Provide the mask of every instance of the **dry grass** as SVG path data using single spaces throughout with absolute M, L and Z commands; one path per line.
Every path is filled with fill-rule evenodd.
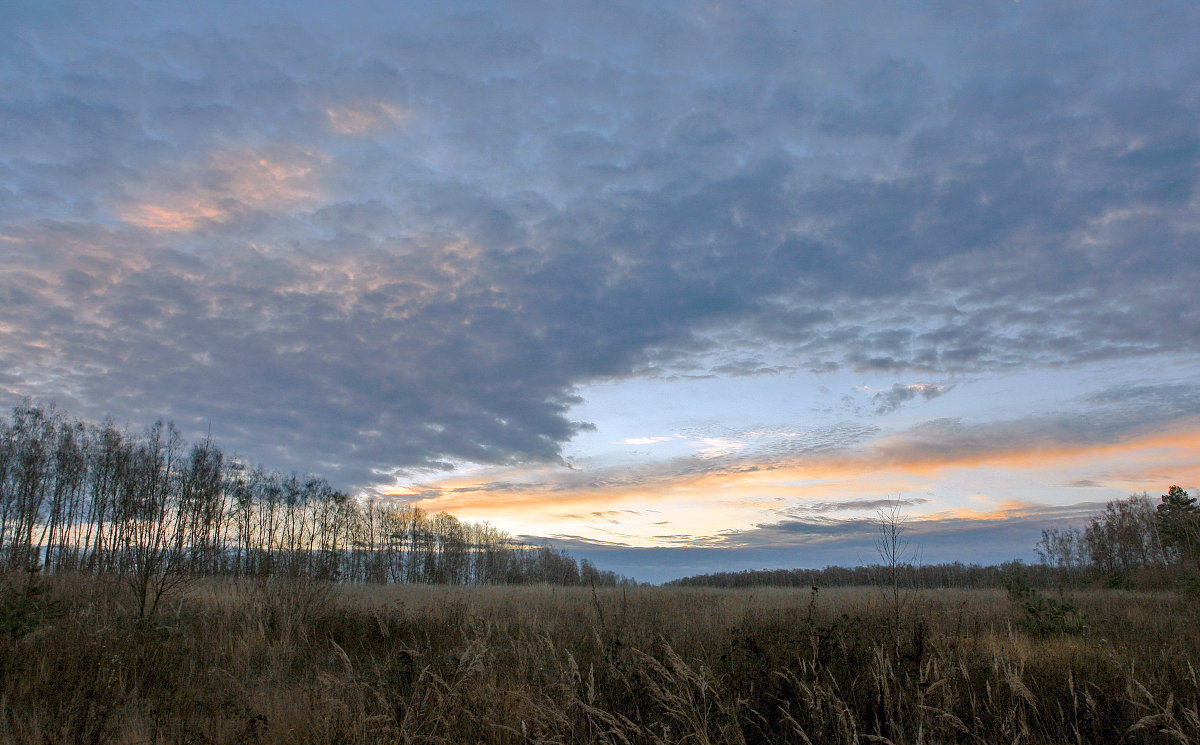
M 1075 595 L 1088 629 L 1084 635 L 1041 635 L 1025 630 L 1021 608 L 996 591 L 925 591 L 908 596 L 899 628 L 887 601 L 872 590 L 829 590 L 817 594 L 787 590 L 721 591 L 691 589 L 459 588 L 429 586 L 339 587 L 310 583 L 214 581 L 196 585 L 152 624 L 135 622 L 120 588 L 86 578 L 54 577 L 41 594 L 23 592 L 23 578 L 12 578 L 2 599 L 0 741 L 7 743 L 293 745 L 297 743 L 672 743 L 1175 743 L 1200 741 L 1200 686 L 1194 666 L 1200 646 L 1195 607 L 1174 596 L 1107 592 Z

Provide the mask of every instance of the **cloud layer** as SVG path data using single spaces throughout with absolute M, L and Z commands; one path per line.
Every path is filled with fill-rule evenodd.
M 350 4 L 335 17 L 315 3 L 224 12 L 163 6 L 65 4 L 51 14 L 31 6 L 10 11 L 0 41 L 0 393 L 11 402 L 27 394 L 137 422 L 164 415 L 213 433 L 255 457 L 364 485 L 398 469 L 447 468 L 456 463 L 555 462 L 582 426 L 569 413 L 583 383 L 643 375 L 768 373 L 782 368 L 884 371 L 906 380 L 1200 352 L 1197 179 L 1200 175 L 1200 12 L 1193 3 L 1079 5 L 1066 3 L 895 6 L 890 4 L 525 3 L 503 6 Z M 872 401 L 879 414 L 953 385 L 898 383 Z M 937 422 L 922 441 L 949 446 L 976 435 Z
M 684 502 L 712 507 L 724 503 L 753 503 L 760 514 L 810 524 L 841 524 L 844 520 L 823 513 L 843 511 L 872 514 L 891 501 L 906 506 L 925 505 L 928 498 L 893 495 L 894 486 L 951 472 L 987 469 L 1039 472 L 1067 463 L 1086 463 L 1093 478 L 1075 481 L 1067 486 L 1100 486 L 1107 480 L 1118 488 L 1194 477 L 1200 464 L 1196 456 L 1200 435 L 1200 389 L 1192 385 L 1113 387 L 1085 398 L 1098 404 L 1085 411 L 1073 409 L 981 423 L 936 418 L 893 432 L 847 423 L 800 432 L 726 432 L 725 449 L 715 455 L 702 449 L 693 454 L 625 464 L 587 468 L 547 467 L 498 469 L 489 474 L 472 473 L 432 480 L 396 493 L 428 509 L 483 514 L 510 511 L 550 513 L 593 505 L 633 504 L 645 507 Z M 718 519 L 708 533 L 680 539 L 677 543 L 707 542 L 722 529 Z M 921 509 L 927 513 L 946 510 L 937 504 Z

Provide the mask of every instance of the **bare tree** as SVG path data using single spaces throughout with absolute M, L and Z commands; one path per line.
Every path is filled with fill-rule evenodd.
M 913 557 L 908 536 L 908 519 L 903 512 L 904 503 L 898 497 L 888 500 L 887 504 L 879 509 L 873 521 L 874 529 L 874 544 L 885 574 L 883 590 L 891 608 L 895 632 L 898 645 L 901 610 L 907 597 L 901 593 L 901 576 L 906 568 L 910 568 Z
M 1043 566 L 1052 568 L 1057 572 L 1059 584 L 1072 584 L 1083 580 L 1083 573 L 1092 561 L 1088 540 L 1089 534 L 1077 527 L 1042 529 L 1041 537 L 1035 549 Z
M 121 515 L 123 519 L 122 531 L 125 543 L 123 573 L 138 605 L 138 619 L 154 618 L 163 597 L 190 580 L 189 551 L 181 539 L 186 529 L 184 512 L 178 505 L 178 463 L 183 443 L 174 425 L 158 422 L 149 431 L 144 441 L 136 452 L 136 467 L 125 491 Z

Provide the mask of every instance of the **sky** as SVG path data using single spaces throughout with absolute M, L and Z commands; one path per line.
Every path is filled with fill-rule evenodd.
M 259 2 L 10 0 L 0 5 L 0 405 L 47 401 L 75 415 L 143 427 L 161 417 L 270 468 L 318 473 L 355 494 L 486 521 L 532 542 L 548 542 L 640 580 L 659 581 L 701 572 L 876 562 L 871 520 L 890 505 L 901 509 L 915 562 L 1031 560 L 1042 528 L 1082 523 L 1112 498 L 1200 486 L 1200 11 L 1196 2 L 656 2 Z

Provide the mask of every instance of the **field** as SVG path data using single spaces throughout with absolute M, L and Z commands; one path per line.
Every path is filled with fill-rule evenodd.
M 372 743 L 1175 743 L 1200 741 L 1200 685 L 1195 667 L 1200 644 L 1195 602 L 1170 594 L 1088 591 L 1071 593 L 1078 611 L 1069 613 L 1053 594 L 1014 600 L 1003 591 L 913 591 L 894 596 L 871 588 L 811 591 L 553 587 L 335 586 L 310 582 L 216 580 L 192 585 L 151 622 L 135 621 L 125 589 L 91 579 L 59 575 L 29 584 L 24 577 L 9 577 L 0 609 L 0 741 L 7 743 L 223 744 Z

